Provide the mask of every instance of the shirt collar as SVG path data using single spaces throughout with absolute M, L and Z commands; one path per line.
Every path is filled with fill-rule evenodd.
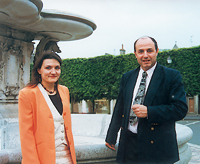
M 148 70 L 146 71 L 147 73 L 147 75 L 150 79 L 154 71 L 157 64 L 157 63 L 156 61 L 155 65 Z M 140 73 L 143 73 L 144 71 L 140 66 Z

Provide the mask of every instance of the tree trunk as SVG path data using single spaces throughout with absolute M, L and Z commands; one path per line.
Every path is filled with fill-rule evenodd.
M 112 113 L 111 112 L 110 105 L 110 101 L 112 100 L 108 99 L 108 114 Z
M 74 110 L 73 109 L 74 99 L 75 98 L 71 97 L 71 112 L 72 114 Z
M 94 112 L 95 110 L 95 102 L 96 101 L 92 100 L 93 112 L 94 115 L 96 113 Z

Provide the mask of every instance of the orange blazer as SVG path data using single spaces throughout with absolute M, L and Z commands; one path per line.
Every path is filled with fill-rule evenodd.
M 29 87 L 26 87 L 19 92 L 19 124 L 20 136 L 22 156 L 22 164 L 55 164 L 55 143 L 54 126 L 54 122 L 53 117 L 49 108 L 38 86 L 33 88 Z M 71 155 L 73 164 L 76 164 L 76 159 L 74 143 L 72 132 L 71 123 L 70 103 L 69 100 L 70 100 L 68 88 L 64 86 L 58 85 L 58 91 L 60 95 L 63 105 L 63 117 L 65 126 L 66 138 L 67 143 L 70 148 Z

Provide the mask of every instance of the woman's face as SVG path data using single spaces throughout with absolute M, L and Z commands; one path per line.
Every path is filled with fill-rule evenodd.
M 56 59 L 45 59 L 42 64 L 41 68 L 37 70 L 39 71 L 38 72 L 41 76 L 43 86 L 44 85 L 55 84 L 53 83 L 57 82 L 60 76 L 61 71 L 60 64 Z

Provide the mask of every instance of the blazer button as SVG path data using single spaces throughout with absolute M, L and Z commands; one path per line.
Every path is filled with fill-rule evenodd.
M 154 130 L 154 127 L 151 127 L 151 130 Z
M 151 144 L 155 143 L 153 142 L 155 141 L 151 141 Z
M 122 118 L 124 118 L 124 115 L 122 115 Z

